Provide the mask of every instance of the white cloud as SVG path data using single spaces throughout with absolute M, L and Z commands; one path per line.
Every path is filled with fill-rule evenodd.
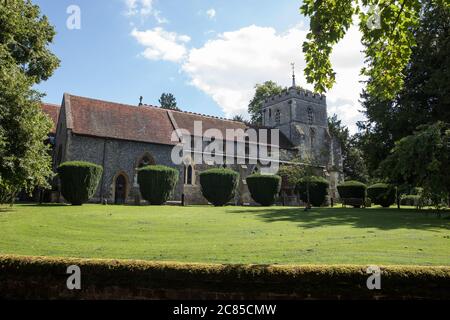
M 125 4 L 127 8 L 127 15 L 131 16 L 138 15 L 146 16 L 151 14 L 153 9 L 153 1 L 151 0 L 125 0 Z
M 145 58 L 152 60 L 164 60 L 174 62 L 179 62 L 185 58 L 187 51 L 185 44 L 191 40 L 189 36 L 185 35 L 179 35 L 173 32 L 168 32 L 159 27 L 145 31 L 139 31 L 134 28 L 131 34 L 139 43 L 146 48 L 142 54 Z
M 311 90 L 313 86 L 307 85 L 303 72 L 305 65 L 301 44 L 305 39 L 307 32 L 305 28 L 298 26 L 280 34 L 273 28 L 252 25 L 232 32 L 226 32 L 209 41 L 202 47 L 190 50 L 187 60 L 183 63 L 182 68 L 191 78 L 191 84 L 212 97 L 228 117 L 238 114 L 246 114 L 248 103 L 254 93 L 254 85 L 269 80 L 273 80 L 284 86 L 290 86 L 290 63 L 295 61 L 297 72 L 297 84 Z M 358 100 L 362 87 L 359 83 L 359 71 L 363 63 L 363 56 L 359 53 L 361 49 L 359 32 L 356 28 L 352 28 L 342 42 L 335 48 L 332 59 L 337 75 L 337 84 L 327 95 L 330 115 L 336 113 L 353 132 L 356 130 L 355 122 L 363 116 L 358 111 L 360 107 Z
M 216 10 L 212 8 L 208 10 L 207 9 L 206 13 L 209 19 L 214 19 L 216 15 Z
M 168 23 L 169 22 L 166 18 L 162 16 L 160 11 L 154 9 L 154 5 L 153 0 L 124 0 L 127 8 L 126 15 L 130 16 L 140 16 L 141 18 L 145 18 L 151 16 L 153 16 L 156 21 L 160 24 Z
M 331 61 L 336 71 L 336 82 L 333 88 L 327 94 L 328 112 L 331 116 L 335 112 L 341 120 L 347 125 L 352 133 L 357 131 L 356 122 L 365 118 L 359 111 L 362 107 L 358 101 L 364 85 L 360 82 L 365 78 L 359 75 L 364 62 L 364 56 L 361 51 L 364 49 L 360 41 L 361 35 L 357 27 L 353 26 L 348 31 L 344 39 L 339 42 L 334 49 L 331 57 Z
M 136 9 L 137 7 L 137 0 L 125 0 L 125 4 L 127 8 L 128 11 L 127 12 L 128 15 L 133 15 L 137 13 Z
M 159 24 L 164 24 L 169 22 L 169 20 L 162 16 L 160 11 L 156 10 L 154 10 L 153 13 L 153 15 L 156 20 Z
M 298 39 L 302 37 L 302 31 L 294 29 L 283 35 L 277 35 L 273 28 L 265 28 L 252 25 L 236 31 L 220 34 L 216 39 L 208 41 L 203 47 L 191 50 L 187 60 L 183 65 L 182 69 L 191 77 L 193 85 L 212 97 L 228 116 L 245 113 L 249 101 L 253 94 L 255 84 L 270 79 L 287 84 L 285 80 L 289 80 L 289 64 L 296 55 L 292 55 L 292 51 L 298 51 L 299 46 Z M 297 64 L 301 64 L 301 59 L 296 59 Z
M 283 33 L 278 33 L 274 28 L 251 25 L 238 30 L 216 35 L 213 39 L 208 41 L 201 47 L 188 50 L 186 44 L 191 38 L 167 32 L 159 28 L 142 32 L 134 30 L 132 34 L 146 48 L 143 55 L 149 59 L 155 60 L 159 59 L 172 61 L 180 63 L 182 70 L 189 76 L 191 84 L 211 97 L 220 107 L 228 117 L 238 114 L 246 114 L 248 104 L 254 93 L 254 85 L 269 80 L 273 80 L 284 86 L 290 86 L 291 82 L 291 62 L 295 62 L 297 71 L 297 84 L 311 90 L 312 86 L 307 84 L 303 73 L 305 63 L 301 45 L 306 38 L 307 30 L 301 26 L 296 26 Z M 363 119 L 363 115 L 357 111 L 361 108 L 358 101 L 362 86 L 359 72 L 363 64 L 362 47 L 360 43 L 360 33 L 356 27 L 352 27 L 344 39 L 336 47 L 332 55 L 332 62 L 337 74 L 336 78 L 337 82 L 332 90 L 327 95 L 328 111 L 331 116 L 334 112 L 349 127 L 352 132 L 356 131 L 355 121 Z

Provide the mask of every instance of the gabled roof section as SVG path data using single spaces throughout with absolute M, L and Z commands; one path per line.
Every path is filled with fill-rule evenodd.
M 172 133 L 177 129 L 183 129 L 188 130 L 190 134 L 194 136 L 194 121 L 201 121 L 203 134 L 209 129 L 218 129 L 225 140 L 227 129 L 240 129 L 245 130 L 249 128 L 245 123 L 226 119 L 188 112 L 169 110 L 147 105 L 139 106 L 134 106 L 77 96 L 65 93 L 63 101 L 67 126 L 75 134 L 132 141 L 170 145 L 179 143 L 171 141 Z M 279 147 L 283 149 L 292 149 L 292 145 L 286 137 L 280 132 L 280 142 Z
M 46 103 L 42 103 L 41 105 L 42 111 L 50 117 L 53 123 L 53 126 L 50 132 L 51 134 L 55 134 L 58 121 L 59 115 L 61 109 L 59 105 Z
M 75 134 L 117 139 L 160 144 L 173 145 L 177 143 L 171 141 L 171 136 L 174 129 L 168 115 L 166 110 L 150 106 L 134 106 L 104 101 L 67 94 L 64 94 L 64 101 L 66 108 L 66 114 L 68 128 Z
M 294 149 L 295 146 L 293 145 L 289 139 L 285 136 L 281 130 L 279 130 L 279 144 L 275 144 L 281 149 Z M 256 130 L 258 134 L 258 141 L 260 138 L 260 133 L 259 129 L 266 129 L 267 131 L 267 135 L 266 139 L 268 144 L 272 144 L 271 139 L 271 134 L 272 134 L 271 130 L 276 130 L 276 128 L 266 127 L 268 126 L 256 125 L 252 125 L 248 128 L 252 128 Z
M 230 120 L 222 118 L 215 117 L 194 113 L 179 111 L 172 111 L 172 114 L 178 128 L 188 130 L 194 136 L 194 125 L 196 121 L 201 121 L 203 133 L 210 129 L 216 129 L 220 131 L 224 139 L 226 138 L 226 129 L 240 129 L 244 130 L 248 127 L 244 123 Z

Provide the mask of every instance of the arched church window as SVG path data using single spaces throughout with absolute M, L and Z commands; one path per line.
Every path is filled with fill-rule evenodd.
M 248 163 L 250 154 L 250 138 L 247 134 L 247 136 L 245 136 L 245 152 L 244 150 L 245 154 L 244 156 L 245 158 L 245 163 Z
M 308 119 L 308 123 L 311 124 L 314 122 L 314 118 L 313 111 L 311 107 L 308 107 L 307 111 Z
M 138 163 L 138 168 L 142 168 L 142 167 L 150 165 L 154 165 L 155 163 L 155 162 L 151 156 L 147 154 L 145 154 L 140 160 Z
M 310 141 L 311 149 L 315 144 L 315 138 L 316 132 L 314 128 L 310 128 Z
M 275 117 L 275 122 L 278 126 L 280 123 L 280 110 L 276 110 Z

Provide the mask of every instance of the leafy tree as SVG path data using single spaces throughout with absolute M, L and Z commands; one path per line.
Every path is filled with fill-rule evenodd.
M 281 165 L 278 171 L 277 175 L 281 176 L 284 183 L 293 188 L 297 183 L 304 175 L 304 170 L 299 160 L 298 159 L 294 159 L 290 161 L 296 164 Z
M 358 148 L 358 144 L 356 138 L 351 136 L 347 127 L 342 124 L 341 120 L 337 120 L 337 115 L 334 114 L 333 116 L 328 118 L 328 125 L 330 134 L 337 138 L 341 145 L 344 175 L 346 180 L 354 180 L 361 181 L 365 183 L 368 181 L 368 172 L 364 160 L 362 151 Z
M 251 122 L 254 124 L 262 124 L 262 107 L 265 99 L 267 99 L 272 96 L 283 92 L 284 88 L 280 86 L 276 83 L 272 81 L 267 81 L 262 84 L 257 84 L 255 87 L 256 90 L 253 98 L 250 102 L 248 107 L 248 111 L 251 117 Z
M 434 205 L 438 207 L 444 199 L 448 199 L 450 192 L 450 124 L 438 121 L 434 124 L 420 126 L 417 131 L 413 134 L 403 138 L 397 142 L 391 153 L 380 165 L 380 172 L 387 180 L 397 183 L 402 182 L 406 184 L 414 185 L 423 187 L 423 193 L 425 197 L 431 199 Z
M 40 108 L 40 99 L 42 95 L 31 89 L 34 85 L 49 78 L 60 62 L 48 49 L 48 45 L 52 42 L 55 32 L 45 16 L 40 15 L 39 7 L 26 0 L 12 0 L 0 2 L 0 152 L 0 203 L 12 202 L 19 191 L 23 189 L 29 193 L 37 186 L 48 187 L 48 178 L 52 175 L 51 164 L 51 159 L 48 153 L 48 148 L 44 143 L 51 128 L 51 121 L 42 112 Z
M 355 136 L 359 148 L 362 152 L 365 164 L 367 167 L 370 177 L 376 177 L 378 166 L 388 156 L 390 151 L 394 146 L 392 132 L 386 125 L 369 120 L 358 122 L 357 124 L 360 131 Z M 366 107 L 369 102 L 368 99 L 365 103 Z M 370 103 L 373 103 L 372 98 Z
M 159 101 L 161 108 L 179 111 L 181 110 L 177 107 L 177 105 L 176 99 L 173 94 L 169 93 L 163 93 L 160 98 Z
M 367 89 L 370 95 L 390 99 L 402 89 L 404 81 L 404 70 L 410 60 L 413 48 L 416 44 L 414 32 L 418 25 L 420 16 L 427 9 L 425 4 L 429 1 L 414 0 L 396 1 L 374 0 L 365 0 L 361 1 L 353 0 L 324 0 L 320 1 L 312 0 L 305 0 L 299 11 L 310 18 L 310 31 L 303 45 L 307 65 L 305 71 L 308 82 L 315 84 L 315 90 L 322 93 L 331 88 L 335 82 L 335 74 L 330 61 L 330 57 L 333 46 L 341 40 L 353 23 L 353 17 L 358 14 L 359 20 L 359 28 L 362 34 L 362 42 L 367 64 L 361 71 L 363 75 L 367 76 L 371 79 L 367 84 Z M 450 10 L 448 1 L 438 0 L 444 10 Z
M 301 158 L 295 158 L 291 160 L 292 164 L 284 165 L 280 166 L 277 174 L 281 177 L 283 181 L 294 188 L 294 191 L 299 191 L 296 187 L 300 180 L 304 185 L 304 193 L 306 204 L 305 211 L 311 208 L 310 193 L 310 187 L 316 176 L 320 172 L 318 172 L 317 168 L 319 164 L 314 158 L 311 153 L 307 153 Z
M 232 119 L 233 121 L 244 122 L 244 119 L 242 115 L 235 115 Z
M 423 0 L 423 13 L 420 20 L 420 25 L 414 32 L 417 45 L 413 50 L 410 64 L 405 69 L 405 86 L 395 98 L 391 100 L 382 99 L 366 92 L 361 95 L 367 121 L 357 123 L 361 131 L 358 135 L 358 144 L 363 153 L 369 172 L 375 173 L 381 161 L 385 159 L 397 140 L 412 134 L 419 125 L 434 123 L 438 121 L 450 122 L 450 98 L 448 94 L 450 90 L 450 73 L 448 69 L 450 65 L 450 57 L 448 53 L 450 46 L 450 10 L 440 1 Z
M 351 146 L 344 158 L 344 175 L 346 180 L 356 180 L 365 183 L 369 182 L 369 177 L 367 168 L 364 160 L 362 151 L 358 147 Z

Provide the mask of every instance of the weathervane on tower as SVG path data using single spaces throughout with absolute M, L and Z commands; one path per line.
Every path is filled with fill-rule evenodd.
M 296 87 L 295 72 L 295 63 L 293 63 L 295 62 L 291 63 L 292 69 L 292 77 L 293 81 L 292 82 L 292 87 L 294 88 Z

